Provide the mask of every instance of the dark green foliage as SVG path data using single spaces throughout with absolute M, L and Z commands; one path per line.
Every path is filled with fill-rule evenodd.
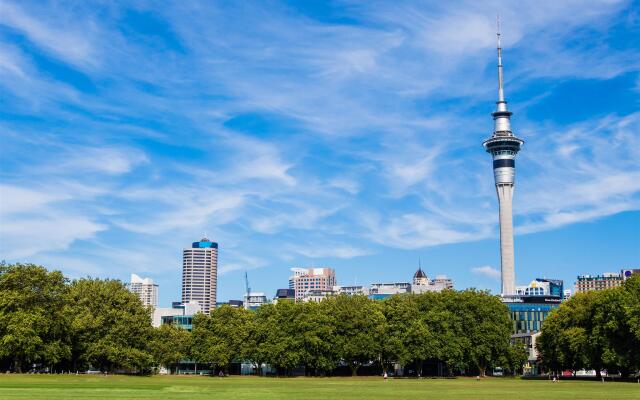
M 166 324 L 154 329 L 151 342 L 149 346 L 155 365 L 159 366 L 163 366 L 168 369 L 182 360 L 189 358 L 191 349 L 191 333 L 186 330 L 174 325 Z
M 123 369 L 140 372 L 148 369 L 154 364 L 148 349 L 152 336 L 150 309 L 142 305 L 137 296 L 129 291 L 119 280 L 79 279 L 71 283 L 65 309 L 69 323 L 70 333 L 73 345 L 72 357 L 73 365 L 85 367 L 90 366 L 104 370 Z
M 626 376 L 640 368 L 640 310 L 640 276 L 636 275 L 628 279 L 623 287 L 577 294 L 551 313 L 543 326 L 542 332 L 537 344 L 541 359 L 546 367 L 553 371 L 589 369 L 595 369 L 598 374 L 602 368 L 613 372 L 617 371 Z
M 247 350 L 246 348 L 248 333 L 247 327 L 252 316 L 249 311 L 225 305 L 212 311 L 210 317 L 200 313 L 194 317 L 193 325 L 191 354 L 194 360 L 214 366 L 226 369 L 232 361 L 242 359 Z
M 82 370 L 90 367 L 111 371 L 145 372 L 161 365 L 170 368 L 187 358 L 220 369 L 227 369 L 232 362 L 251 361 L 258 371 L 264 363 L 272 366 L 281 374 L 288 374 L 303 365 L 308 374 L 323 375 L 348 367 L 354 376 L 362 366 L 386 369 L 391 365 L 414 366 L 421 375 L 423 364 L 440 364 L 449 375 L 474 370 L 483 375 L 486 369 L 499 366 L 510 372 L 518 371 L 528 355 L 523 347 L 509 345 L 511 325 L 506 307 L 498 297 L 474 290 L 400 295 L 381 301 L 374 301 L 362 296 L 335 296 L 319 303 L 297 303 L 286 301 L 263 306 L 255 312 L 226 306 L 213 310 L 210 316 L 199 314 L 194 317 L 192 333 L 173 326 L 151 327 L 150 310 L 118 280 L 82 279 L 69 282 L 60 272 L 29 264 L 0 265 L 0 368 L 18 371 L 30 368 L 32 364 L 69 370 Z M 640 277 L 634 275 L 622 288 L 576 295 L 549 315 L 537 344 L 544 365 L 554 371 L 587 368 L 615 370 L 626 376 L 640 368 Z
M 66 332 L 66 321 L 62 312 L 64 301 L 68 288 L 66 278 L 58 271 L 48 272 L 45 268 L 31 264 L 20 264 L 10 265 L 0 264 L 0 359 L 11 359 L 13 369 L 19 372 L 33 363 L 43 363 L 48 367 L 70 356 L 70 347 Z

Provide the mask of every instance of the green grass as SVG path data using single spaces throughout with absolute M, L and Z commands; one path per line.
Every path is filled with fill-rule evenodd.
M 506 378 L 487 378 L 479 381 L 467 378 L 449 379 L 401 379 L 385 381 L 380 378 L 279 378 L 233 377 L 221 379 L 216 377 L 177 376 L 134 377 L 124 376 L 96 376 L 0 375 L 0 399 L 45 399 L 49 400 L 98 399 L 183 399 L 188 400 L 213 399 L 218 400 L 235 399 L 260 400 L 283 399 L 327 400 L 336 399 L 384 399 L 388 400 L 417 399 L 465 399 L 482 400 L 517 399 L 521 400 L 560 399 L 564 400 L 577 399 L 583 400 L 596 399 L 640 399 L 640 384 L 632 383 L 581 381 L 562 381 L 557 383 L 541 380 L 525 380 Z

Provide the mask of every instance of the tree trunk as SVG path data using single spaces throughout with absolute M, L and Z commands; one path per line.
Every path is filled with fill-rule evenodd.
M 21 364 L 18 357 L 16 356 L 14 359 L 14 372 L 18 373 L 22 373 Z
M 595 371 L 596 369 L 596 377 L 599 379 L 603 378 L 602 377 L 600 368 L 596 368 Z
M 351 365 L 351 369 L 352 375 L 353 377 L 357 376 L 357 371 L 359 366 L 357 365 Z
M 485 377 L 486 375 L 486 366 L 482 365 L 483 366 L 478 366 L 480 375 L 480 377 Z

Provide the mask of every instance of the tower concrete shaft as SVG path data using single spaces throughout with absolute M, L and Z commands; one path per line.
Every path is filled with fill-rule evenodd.
M 514 245 L 513 230 L 512 207 L 513 185 L 506 185 L 496 185 L 499 202 L 500 243 L 501 253 L 501 272 L 502 282 L 501 293 L 508 295 L 515 294 L 515 266 Z
M 498 31 L 498 100 L 496 104 L 496 109 L 492 114 L 494 121 L 494 131 L 491 138 L 485 140 L 483 144 L 487 152 L 492 155 L 494 175 L 499 204 L 500 241 L 501 259 L 502 295 L 515 295 L 515 261 L 513 231 L 512 202 L 515 177 L 515 159 L 524 141 L 516 137 L 511 130 L 510 119 L 512 113 L 508 111 L 503 88 L 503 73 L 502 56 L 500 40 L 500 34 Z

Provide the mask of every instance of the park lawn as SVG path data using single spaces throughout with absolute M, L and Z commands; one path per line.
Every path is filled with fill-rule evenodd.
M 213 399 L 220 400 L 235 399 L 260 400 L 283 399 L 325 400 L 340 399 L 383 399 L 387 400 L 418 399 L 455 399 L 492 400 L 507 399 L 511 400 L 544 399 L 580 400 L 599 399 L 640 399 L 640 383 L 630 383 L 583 381 L 562 381 L 558 383 L 542 380 L 523 380 L 511 378 L 489 378 L 478 381 L 470 378 L 446 379 L 398 379 L 385 381 L 380 378 L 274 378 L 240 377 L 158 376 L 149 377 L 62 375 L 6 375 L 0 375 L 0 399 L 45 399 L 50 400 L 97 399 L 183 399 L 188 400 Z

